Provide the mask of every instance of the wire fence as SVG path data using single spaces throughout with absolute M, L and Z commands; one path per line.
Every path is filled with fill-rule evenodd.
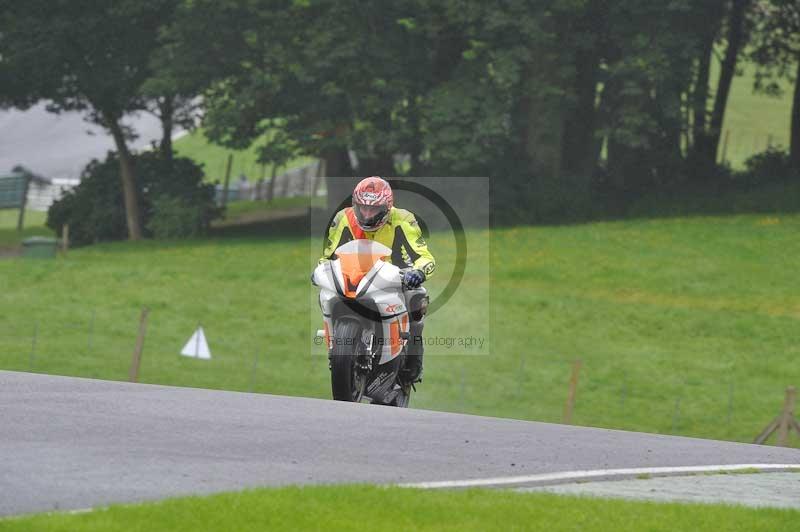
M 324 181 L 321 177 L 322 161 L 315 161 L 308 164 L 288 170 L 282 174 L 275 176 L 275 183 L 272 190 L 273 198 L 287 198 L 303 196 L 321 195 L 325 194 Z M 45 211 L 66 193 L 80 183 L 80 179 L 56 179 L 52 180 L 35 180 L 31 182 L 27 196 L 26 208 L 35 211 Z M 228 201 L 251 200 L 266 200 L 269 193 L 270 179 L 263 178 L 253 182 L 246 179 L 236 179 L 231 182 L 228 189 Z M 224 186 L 217 183 L 215 192 L 217 202 L 221 204 L 224 193 Z
M 749 375 L 753 366 L 739 367 L 735 357 L 706 373 L 678 368 L 653 372 L 596 358 L 545 357 L 520 354 L 513 356 L 426 356 L 426 378 L 414 400 L 413 407 L 542 421 L 742 441 L 751 441 L 779 410 L 785 387 L 794 384 L 792 375 L 766 356 L 756 364 L 772 377 L 755 382 Z M 290 338 L 279 344 L 251 330 L 228 332 L 205 326 L 212 359 L 204 360 L 180 355 L 181 349 L 200 324 L 158 311 L 149 316 L 137 380 L 147 383 L 330 398 L 328 362 L 323 348 L 310 349 L 312 335 L 283 333 Z M 42 318 L 20 324 L 0 320 L 0 369 L 128 381 L 138 334 L 138 312 L 131 308 L 125 321 L 104 309 L 92 309 L 60 319 Z M 800 441 L 794 438 L 790 443 L 797 447 Z
M 76 179 L 59 179 L 50 181 L 36 180 L 32 181 L 28 190 L 26 208 L 35 211 L 46 211 L 50 206 L 54 202 L 61 198 L 65 193 L 75 187 L 80 181 Z
M 291 169 L 280 175 L 274 177 L 275 182 L 272 186 L 272 198 L 312 197 L 325 194 L 324 183 L 322 176 L 322 161 L 315 161 L 306 165 L 297 168 Z M 270 192 L 270 182 L 272 178 L 262 178 L 252 182 L 245 178 L 235 180 L 229 184 L 227 195 L 227 201 L 259 201 L 268 199 Z M 225 187 L 221 184 L 216 184 L 216 202 L 221 204 L 225 195 Z
M 23 325 L 0 322 L 0 369 L 115 380 L 129 380 L 137 344 L 138 315 L 131 310 L 129 321 L 107 316 L 103 310 L 94 309 L 67 320 L 37 319 Z M 298 355 L 290 359 L 277 353 L 264 341 L 259 342 L 241 334 L 221 335 L 209 334 L 209 344 L 212 356 L 206 360 L 181 355 L 181 349 L 200 324 L 193 324 L 184 320 L 172 320 L 163 314 L 155 313 L 147 323 L 137 380 L 141 382 L 256 392 L 270 392 L 281 373 L 299 363 L 308 364 L 302 370 L 308 374 L 309 369 L 318 366 L 318 358 L 313 365 L 307 349 L 298 351 Z M 271 371 L 271 378 L 261 379 Z

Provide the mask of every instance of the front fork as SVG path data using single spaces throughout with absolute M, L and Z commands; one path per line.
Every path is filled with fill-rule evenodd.
M 363 350 L 359 349 L 360 352 L 356 354 L 356 364 L 359 369 L 368 373 L 372 371 L 375 359 L 380 358 L 380 354 L 374 352 L 375 344 L 375 334 L 371 329 L 365 328 L 362 330 L 361 343 Z M 410 331 L 408 332 L 400 332 L 400 337 L 403 342 L 403 350 L 401 354 L 403 357 L 403 366 L 408 348 L 408 342 L 410 338 Z M 332 369 L 332 351 L 328 347 L 328 352 L 329 370 Z M 320 338 L 325 338 L 325 330 L 318 330 L 316 336 Z
M 373 368 L 373 360 L 375 357 L 374 349 L 375 339 L 375 335 L 373 331 L 365 327 L 362 331 L 362 336 L 361 341 L 364 348 L 364 352 L 356 356 L 356 364 L 359 369 L 368 374 Z

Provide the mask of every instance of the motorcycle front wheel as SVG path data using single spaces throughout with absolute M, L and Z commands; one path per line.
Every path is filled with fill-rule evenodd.
M 366 381 L 366 375 L 359 371 L 356 364 L 356 360 L 361 342 L 361 326 L 355 321 L 344 321 L 336 324 L 334 330 L 334 343 L 331 355 L 331 383 L 333 399 L 339 401 L 360 402 L 363 398 Z
M 401 408 L 408 408 L 410 400 L 411 388 L 410 386 L 404 386 L 400 392 L 397 395 L 391 405 Z

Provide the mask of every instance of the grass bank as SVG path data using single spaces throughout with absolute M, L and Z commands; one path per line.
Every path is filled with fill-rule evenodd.
M 456 297 L 427 321 L 427 338 L 486 337 L 486 349 L 455 352 L 438 346 L 428 348 L 425 381 L 412 401 L 414 407 L 534 420 L 560 421 L 573 359 L 583 360 L 574 419 L 578 424 L 745 441 L 750 441 L 779 410 L 785 386 L 800 384 L 798 325 L 800 318 L 800 285 L 795 277 L 800 257 L 800 214 L 638 220 L 555 227 L 525 227 L 471 233 L 469 267 Z M 0 303 L 6 311 L 0 317 L 0 368 L 125 380 L 142 307 L 151 309 L 141 379 L 146 382 L 326 398 L 330 396 L 327 365 L 321 346 L 312 345 L 319 318 L 308 276 L 319 241 L 291 235 L 302 231 L 303 220 L 288 220 L 274 232 L 192 241 L 105 244 L 78 250 L 54 261 L 0 260 Z M 454 245 L 443 235 L 433 235 L 429 242 L 443 269 L 428 284 L 434 295 L 442 292 L 455 257 Z M 207 362 L 177 356 L 198 323 L 204 326 L 215 358 Z
M 242 174 L 246 175 L 251 182 L 255 181 L 262 177 L 268 178 L 272 175 L 273 165 L 269 164 L 262 166 L 258 161 L 258 142 L 249 148 L 242 150 L 233 150 L 213 144 L 206 138 L 202 129 L 198 129 L 175 141 L 174 148 L 177 155 L 189 158 L 203 165 L 207 180 L 223 182 L 229 154 L 233 156 L 231 176 L 232 183 Z M 298 157 L 275 169 L 279 174 L 287 169 L 297 167 L 312 162 L 313 158 L 303 157 Z
M 143 505 L 119 506 L 78 514 L 52 514 L 16 519 L 0 520 L 0 531 L 65 531 L 74 532 L 146 530 L 158 531 L 235 530 L 239 531 L 290 530 L 360 530 L 372 523 L 389 524 L 398 530 L 505 530 L 514 529 L 560 531 L 588 530 L 595 531 L 668 531 L 681 530 L 724 531 L 770 531 L 792 529 L 800 516 L 800 512 L 788 510 L 758 509 L 720 505 L 670 504 L 518 493 L 498 490 L 430 491 L 360 486 L 336 486 L 255 490 L 204 497 L 181 498 Z

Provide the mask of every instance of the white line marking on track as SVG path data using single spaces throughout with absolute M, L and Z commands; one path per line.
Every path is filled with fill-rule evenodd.
M 603 478 L 607 480 L 623 477 L 642 475 L 662 476 L 713 473 L 733 472 L 747 470 L 755 470 L 759 472 L 774 471 L 800 470 L 800 463 L 796 464 L 740 464 L 693 466 L 655 467 L 612 469 L 569 471 L 531 475 L 460 480 L 407 483 L 399 484 L 398 487 L 432 489 L 484 487 L 572 482 Z
M 78 514 L 89 513 L 95 511 L 95 508 L 83 508 L 81 509 L 76 509 L 67 511 L 64 513 L 71 514 Z

